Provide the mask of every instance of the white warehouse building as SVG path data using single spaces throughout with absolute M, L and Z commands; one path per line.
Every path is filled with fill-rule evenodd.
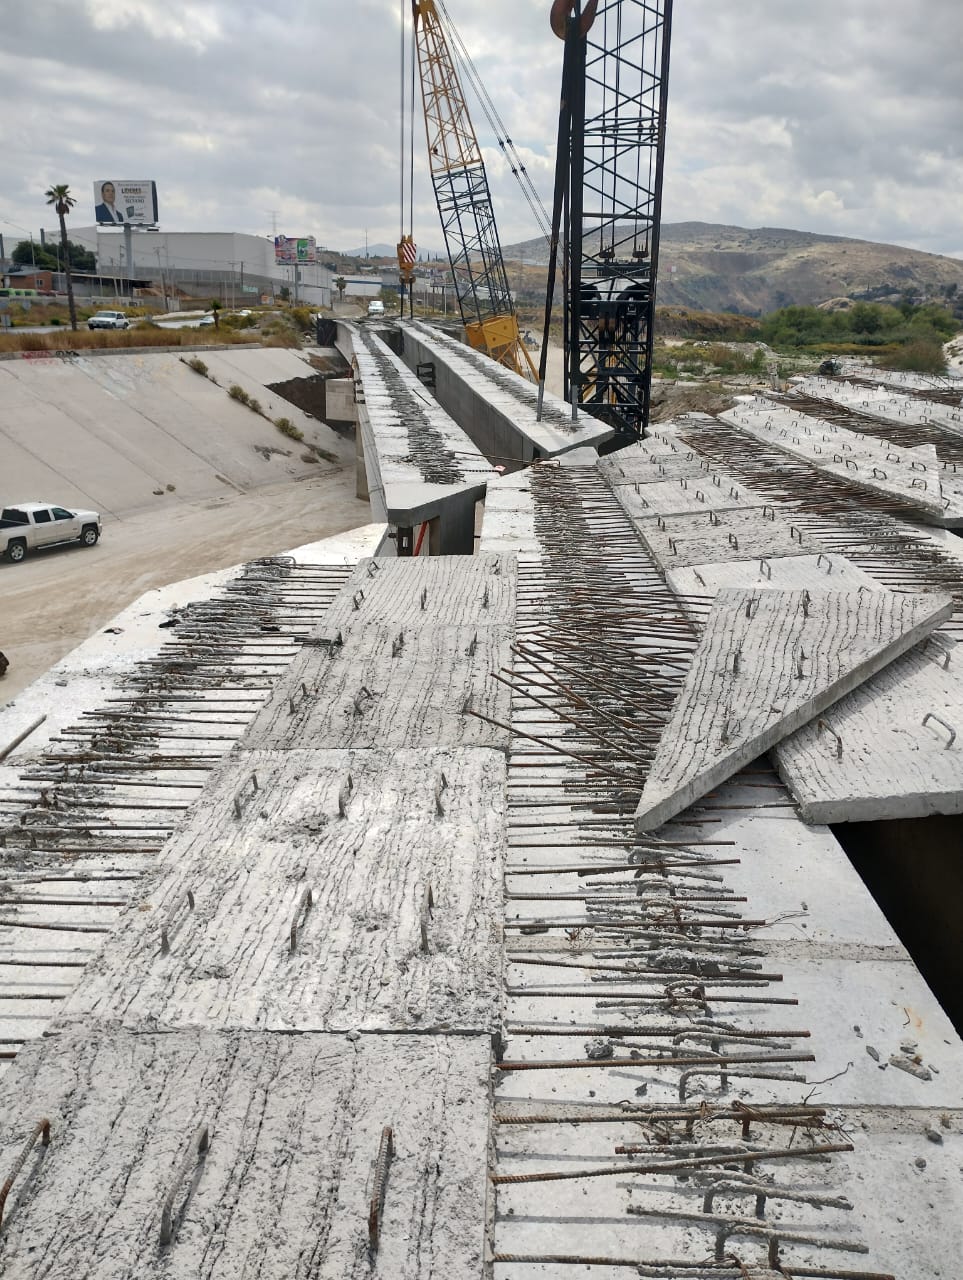
M 279 265 L 274 262 L 274 246 L 272 238 L 232 232 L 170 232 L 134 227 L 131 234 L 131 263 L 126 261 L 125 234 L 122 228 L 91 226 L 70 229 L 70 238 L 96 253 L 99 274 L 120 281 L 151 279 L 165 296 L 180 292 L 203 298 L 218 296 L 228 305 L 240 306 L 265 296 L 275 298 L 285 286 L 291 297 L 312 306 L 331 306 L 332 271 L 320 264 Z

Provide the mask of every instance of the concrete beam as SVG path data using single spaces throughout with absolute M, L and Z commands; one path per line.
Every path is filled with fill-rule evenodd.
M 358 405 L 358 450 L 365 474 L 365 488 L 376 517 L 407 530 L 425 522 L 438 521 L 435 544 L 441 554 L 471 554 L 474 549 L 475 506 L 484 496 L 487 479 L 497 473 L 461 430 L 426 391 L 420 382 L 371 330 L 359 327 L 351 334 L 362 397 Z
M 599 445 L 613 438 L 615 432 L 590 414 L 578 413 L 573 421 L 571 406 L 546 391 L 540 421 L 537 415 L 538 387 L 434 327 L 418 321 L 400 322 L 405 362 L 411 367 L 423 362 L 434 365 L 435 397 L 489 459 L 512 472 L 538 458 L 551 458 L 576 448 Z

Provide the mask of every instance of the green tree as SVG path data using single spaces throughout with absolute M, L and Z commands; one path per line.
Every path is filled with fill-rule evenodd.
M 60 260 L 59 251 L 51 249 L 50 245 L 45 245 L 27 240 L 22 240 L 16 245 L 11 254 L 11 260 L 16 264 L 22 266 L 36 266 L 37 269 L 60 270 Z M 70 265 L 74 271 L 92 272 L 96 271 L 96 255 L 79 243 L 67 240 Z
M 28 240 L 18 242 L 11 255 L 11 259 L 17 266 L 34 267 L 39 270 L 57 270 L 56 259 L 44 245 Z
M 71 266 L 65 218 L 77 201 L 70 194 L 68 184 L 59 184 L 51 187 L 45 193 L 46 202 L 54 207 L 59 219 L 63 267 L 66 280 L 69 313 L 72 330 L 76 331 L 77 327 L 76 310 L 73 291 Z
M 219 329 L 219 313 L 222 308 L 221 302 L 217 299 L 211 299 L 210 308 L 213 314 L 215 330 Z
M 347 284 L 346 279 L 342 276 L 337 276 L 333 282 L 338 291 L 339 297 L 339 302 L 343 301 L 344 294 Z

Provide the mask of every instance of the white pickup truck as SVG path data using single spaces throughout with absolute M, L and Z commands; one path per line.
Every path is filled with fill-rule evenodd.
M 96 512 L 81 510 L 76 511 L 46 503 L 28 502 L 0 509 L 0 553 L 13 563 L 22 562 L 28 550 L 62 543 L 77 542 L 88 547 L 94 546 L 99 539 L 101 531 L 100 515 Z

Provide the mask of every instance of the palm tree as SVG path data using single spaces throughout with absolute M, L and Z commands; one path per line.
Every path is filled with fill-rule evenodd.
M 46 202 L 54 207 L 59 219 L 63 265 L 66 281 L 71 328 L 76 332 L 77 326 L 76 311 L 73 290 L 69 246 L 65 221 L 65 217 L 76 203 L 69 191 L 69 186 L 64 183 L 50 187 L 45 193 Z

